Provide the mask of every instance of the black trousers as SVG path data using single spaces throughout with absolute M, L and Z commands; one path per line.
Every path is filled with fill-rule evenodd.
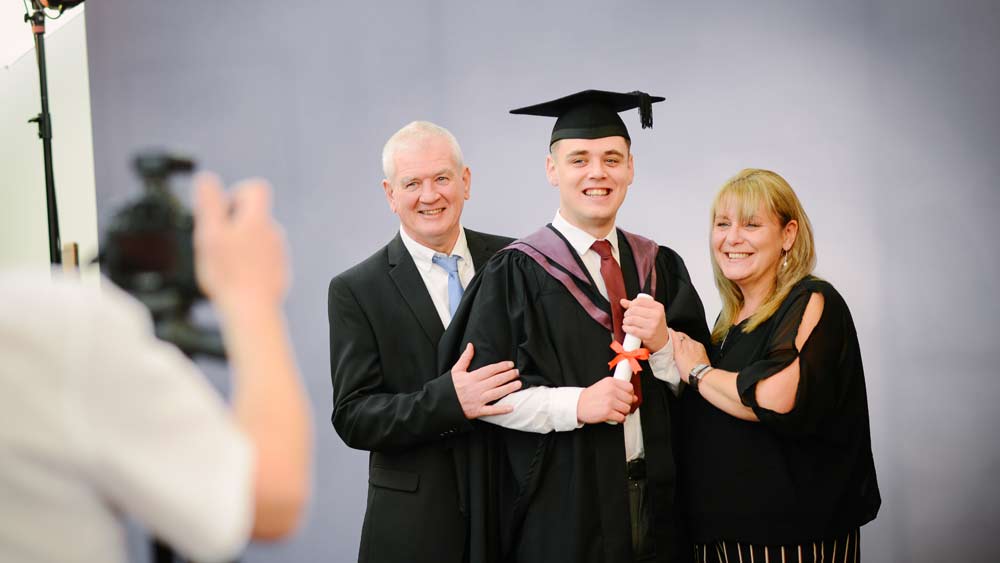
M 644 459 L 637 459 L 627 463 L 626 474 L 630 505 L 630 517 L 632 536 L 633 557 L 636 562 L 656 560 L 655 545 L 652 534 L 650 507 L 648 502 L 645 463 Z

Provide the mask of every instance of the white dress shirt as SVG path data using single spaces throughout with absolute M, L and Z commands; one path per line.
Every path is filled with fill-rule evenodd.
M 435 254 L 443 254 L 420 244 L 411 238 L 401 225 L 400 230 L 401 240 L 412 258 L 420 274 L 444 327 L 448 327 L 451 320 L 451 315 L 449 306 L 448 275 L 444 268 L 438 265 L 434 264 L 432 260 Z M 452 250 L 451 255 L 459 257 L 458 264 L 459 277 L 463 288 L 467 287 L 475 274 L 473 261 L 468 246 L 464 228 L 460 228 L 460 234 Z
M 481 419 L 511 429 L 541 433 L 553 431 L 570 431 L 584 426 L 577 420 L 577 406 L 583 387 L 532 387 L 506 396 L 498 403 L 513 405 L 514 409 L 511 413 L 486 417 Z M 551 225 L 562 234 L 581 258 L 603 297 L 607 298 L 607 292 L 600 270 L 600 256 L 589 247 L 598 239 L 566 221 L 558 211 Z M 672 344 L 668 342 L 662 349 L 650 355 L 649 364 L 655 377 L 667 383 L 675 394 L 679 393 L 680 376 L 674 361 Z M 626 460 L 630 461 L 644 456 L 640 413 L 641 409 L 637 409 L 627 416 L 624 425 Z M 613 258 L 620 263 L 617 232 L 614 225 L 605 237 L 611 245 Z

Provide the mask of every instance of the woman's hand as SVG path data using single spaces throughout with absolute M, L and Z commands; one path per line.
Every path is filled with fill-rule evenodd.
M 691 370 L 695 365 L 702 364 L 710 364 L 705 347 L 699 342 L 691 338 L 683 332 L 675 331 L 668 328 L 668 332 L 670 336 L 670 341 L 673 345 L 674 357 L 681 379 L 688 384 L 688 376 Z

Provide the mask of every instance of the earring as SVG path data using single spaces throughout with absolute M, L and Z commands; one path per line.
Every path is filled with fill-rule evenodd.
M 787 268 L 788 264 L 788 252 L 787 250 L 783 250 L 783 259 L 782 268 Z

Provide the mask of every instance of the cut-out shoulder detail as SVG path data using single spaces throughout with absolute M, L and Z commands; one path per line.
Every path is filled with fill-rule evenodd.
M 793 362 L 772 376 L 762 380 L 757 385 L 755 392 L 758 405 L 781 414 L 787 414 L 795 407 L 800 375 L 800 363 L 797 357 Z M 824 298 L 822 293 L 815 291 L 811 295 L 799 325 L 795 341 L 796 350 L 801 351 L 806 342 L 821 318 L 824 306 Z
M 801 351 L 803 346 L 822 316 L 824 305 L 824 298 L 823 294 L 817 291 L 812 293 L 801 321 L 795 341 L 796 349 Z

